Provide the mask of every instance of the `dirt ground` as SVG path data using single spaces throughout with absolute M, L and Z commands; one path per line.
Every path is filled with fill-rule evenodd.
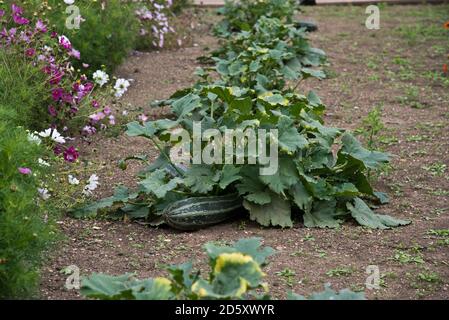
M 326 68 L 329 78 L 323 81 L 308 80 L 298 89 L 305 92 L 313 88 L 327 105 L 326 124 L 351 129 L 360 128 L 363 120 L 374 107 L 381 107 L 385 128 L 375 139 L 375 143 L 382 149 L 394 155 L 392 166 L 379 177 L 375 187 L 391 195 L 391 203 L 378 208 L 378 212 L 412 220 L 412 225 L 387 231 L 369 230 L 348 222 L 336 230 L 308 229 L 298 222 L 292 229 L 262 228 L 247 219 L 233 221 L 192 233 L 181 233 L 168 228 L 150 228 L 134 223 L 119 221 L 85 221 L 63 218 L 59 223 L 65 238 L 42 270 L 41 299 L 80 299 L 78 291 L 64 289 L 66 277 L 61 270 L 70 265 L 79 266 L 82 275 L 98 272 L 117 274 L 135 272 L 140 278 L 164 274 L 160 266 L 191 260 L 205 272 L 207 267 L 202 247 L 206 242 L 229 243 L 244 237 L 262 237 L 265 243 L 278 251 L 265 270 L 272 295 L 282 299 L 289 290 L 304 294 L 320 290 L 326 282 L 338 289 L 364 290 L 369 299 L 449 299 L 449 238 L 434 230 L 449 229 L 449 75 L 443 76 L 442 65 L 449 62 L 449 30 L 443 30 L 443 24 L 449 17 L 449 5 L 427 6 L 415 5 L 410 6 L 381 6 L 381 30 L 368 30 L 365 26 L 365 7 L 341 6 L 306 7 L 300 18 L 317 22 L 320 30 L 310 36 L 313 45 L 327 51 L 330 64 Z M 117 74 L 134 80 L 123 107 L 130 110 L 130 118 L 144 112 L 151 118 L 160 117 L 163 111 L 149 108 L 150 101 L 167 97 L 177 90 L 191 85 L 196 80 L 192 73 L 198 65 L 196 58 L 206 53 L 208 48 L 216 46 L 216 40 L 210 35 L 210 26 L 217 19 L 211 11 L 201 11 L 194 25 L 194 46 L 184 49 L 132 54 Z M 124 172 L 117 168 L 117 161 L 131 154 L 147 153 L 153 157 L 157 156 L 155 149 L 145 141 L 127 137 L 120 131 L 114 135 L 104 134 L 81 146 L 83 157 L 99 168 L 101 187 L 98 197 L 109 195 L 117 183 L 132 185 L 139 165 L 134 165 Z M 378 265 L 381 276 L 381 289 L 365 291 L 366 268 L 370 265 Z

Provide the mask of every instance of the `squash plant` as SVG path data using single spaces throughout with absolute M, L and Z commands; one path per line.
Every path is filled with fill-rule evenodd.
M 168 204 L 176 200 L 207 195 L 222 195 L 236 193 L 244 199 L 243 205 L 250 214 L 250 218 L 265 226 L 292 227 L 292 213 L 300 212 L 307 227 L 336 227 L 350 215 L 363 226 L 382 229 L 409 223 L 387 216 L 375 214 L 361 198 L 363 196 L 385 202 L 386 196 L 373 190 L 366 176 L 367 170 L 375 170 L 390 160 L 387 154 L 365 149 L 351 134 L 341 129 L 324 126 L 321 118 L 324 108 L 317 96 L 312 91 L 307 97 L 293 92 L 272 91 L 259 94 L 254 90 L 210 85 L 182 92 L 181 97 L 171 100 L 171 109 L 177 120 L 162 119 L 141 124 L 134 122 L 128 124 L 127 135 L 149 138 L 161 149 L 161 157 L 142 172 L 139 190 L 133 194 L 121 187 L 115 196 L 107 200 L 82 209 L 76 214 L 89 214 L 100 208 L 116 204 L 118 209 L 132 217 L 144 217 L 152 221 L 163 213 Z M 192 134 L 195 121 L 201 122 L 203 130 L 213 128 L 223 134 L 229 129 L 278 129 L 277 141 L 279 161 L 277 173 L 270 175 L 260 175 L 260 170 L 265 165 L 261 163 L 249 164 L 250 151 L 245 151 L 243 164 L 226 164 L 223 158 L 212 164 L 193 164 L 181 169 L 171 162 L 169 157 L 170 149 L 177 147 L 175 142 L 170 141 L 170 134 L 174 129 L 181 128 Z M 207 219 L 208 213 L 206 209 L 197 219 Z M 231 156 L 236 159 L 239 155 L 236 147 Z M 243 145 L 248 148 L 248 143 L 244 139 Z M 208 145 L 203 142 L 202 151 Z M 272 143 L 267 136 L 267 144 Z
M 217 24 L 214 30 L 217 36 L 225 38 L 230 36 L 233 32 L 246 31 L 250 30 L 255 23 L 263 16 L 280 19 L 286 23 L 292 23 L 294 14 L 297 7 L 296 0 L 266 0 L 262 1 L 248 0 L 226 0 L 224 6 L 217 10 L 218 13 L 224 16 L 224 18 L 221 22 Z
M 215 62 L 214 71 L 218 72 L 221 78 L 227 85 L 254 88 L 260 92 L 276 89 L 280 90 L 284 88 L 287 80 L 295 80 L 313 77 L 321 79 L 325 78 L 325 74 L 320 70 L 310 68 L 322 65 L 326 59 L 325 54 L 322 50 L 311 47 L 308 43 L 304 29 L 299 29 L 292 25 L 284 24 L 278 19 L 262 16 L 250 30 L 237 33 L 232 35 L 221 48 L 212 53 L 212 58 Z
M 240 239 L 231 246 L 218 246 L 212 243 L 207 243 L 204 247 L 209 259 L 210 272 L 207 278 L 201 277 L 200 271 L 193 271 L 193 266 L 191 262 L 178 265 L 173 265 L 166 268 L 169 274 L 167 278 L 162 277 L 139 280 L 132 274 L 113 276 L 95 273 L 82 280 L 81 294 L 88 298 L 111 300 L 164 300 L 187 299 L 192 300 L 209 299 L 269 299 L 267 284 L 263 282 L 265 275 L 261 268 L 267 264 L 267 258 L 273 254 L 274 250 L 269 247 L 261 247 L 260 238 Z M 347 289 L 335 292 L 328 285 L 324 292 L 312 294 L 308 299 L 319 300 L 365 300 L 364 294 L 353 292 Z M 292 300 L 304 300 L 306 297 L 289 292 L 288 298 Z M 256 289 L 265 293 L 260 296 Z

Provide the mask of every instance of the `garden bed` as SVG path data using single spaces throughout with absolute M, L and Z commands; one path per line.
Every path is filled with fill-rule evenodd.
M 313 88 L 327 105 L 325 124 L 354 130 L 362 126 L 362 121 L 374 107 L 380 106 L 385 127 L 375 139 L 378 146 L 394 155 L 391 169 L 383 173 L 377 183 L 376 188 L 391 195 L 391 203 L 380 208 L 379 212 L 413 221 L 411 225 L 387 231 L 365 229 L 350 222 L 337 229 L 309 229 L 297 222 L 292 229 L 262 228 L 245 218 L 192 233 L 181 233 L 168 228 L 150 228 L 132 222 L 62 219 L 58 222 L 66 237 L 42 271 L 41 298 L 46 299 L 80 299 L 77 291 L 64 289 L 66 276 L 61 270 L 73 264 L 79 267 L 82 275 L 98 272 L 117 274 L 135 271 L 140 278 L 160 275 L 160 265 L 192 260 L 206 271 L 202 247 L 206 242 L 229 243 L 240 238 L 254 236 L 263 238 L 265 244 L 278 250 L 266 269 L 272 294 L 278 298 L 285 298 L 284 293 L 291 289 L 301 294 L 321 290 L 323 283 L 330 282 L 336 288 L 364 289 L 367 265 L 378 265 L 382 276 L 381 290 L 366 290 L 367 297 L 373 299 L 449 298 L 449 251 L 447 241 L 436 235 L 431 230 L 447 229 L 449 225 L 449 150 L 449 82 L 447 77 L 439 77 L 449 45 L 441 24 L 434 25 L 449 15 L 449 5 L 433 6 L 384 6 L 381 10 L 381 30 L 369 31 L 364 26 L 364 7 L 305 7 L 304 18 L 318 22 L 319 32 L 311 35 L 312 44 L 327 51 L 331 65 L 327 69 L 330 78 L 324 81 L 310 80 L 300 87 L 305 92 Z M 124 98 L 123 108 L 129 111 L 129 116 L 145 113 L 150 119 L 160 117 L 164 110 L 149 108 L 150 101 L 166 98 L 176 90 L 191 85 L 195 80 L 193 72 L 198 65 L 196 58 L 207 53 L 204 49 L 216 47 L 216 39 L 207 35 L 215 18 L 211 11 L 201 11 L 195 22 L 194 46 L 177 50 L 165 50 L 145 53 L 134 52 L 116 73 L 121 77 L 134 79 L 133 85 Z M 117 167 L 118 161 L 130 154 L 147 153 L 154 159 L 158 153 L 152 145 L 139 139 L 127 137 L 120 131 L 99 135 L 79 146 L 84 159 L 88 159 L 100 178 L 99 197 L 110 196 L 113 185 L 120 183 L 132 186 L 134 173 L 140 168 L 135 164 L 123 171 Z

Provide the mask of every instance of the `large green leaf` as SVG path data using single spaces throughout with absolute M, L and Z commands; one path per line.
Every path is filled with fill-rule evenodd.
M 350 133 L 346 132 L 342 137 L 343 148 L 339 151 L 344 154 L 347 154 L 364 163 L 367 168 L 376 169 L 381 165 L 389 162 L 389 156 L 385 153 L 374 151 L 370 151 L 362 147 L 361 143 Z
M 196 293 L 200 298 L 214 298 L 218 299 L 235 298 L 241 298 L 249 290 L 259 287 L 262 279 L 264 275 L 260 268 L 259 264 L 253 260 L 251 256 L 238 252 L 232 253 L 222 253 L 216 258 L 212 273 L 213 273 L 213 279 L 211 283 L 209 283 L 204 280 L 199 280 L 192 285 L 192 291 Z
M 302 210 L 307 212 L 311 210 L 311 207 L 313 202 L 313 198 L 304 186 L 302 182 L 298 181 L 297 183 L 290 188 L 289 192 L 293 198 L 294 203 Z
M 127 274 L 119 276 L 112 276 L 95 273 L 90 276 L 82 280 L 81 290 L 81 294 L 87 297 L 108 300 L 119 300 L 123 299 L 130 300 L 166 300 L 174 298 L 174 295 L 171 291 L 171 284 L 169 280 L 164 278 L 147 279 L 142 281 L 135 279 L 132 274 Z
M 364 226 L 375 229 L 387 229 L 393 227 L 410 224 L 410 221 L 403 220 L 394 218 L 390 216 L 384 215 L 379 215 L 374 213 L 363 200 L 359 198 L 354 198 L 354 204 L 348 202 L 346 207 L 350 210 L 351 214 L 358 223 Z
M 139 136 L 143 136 L 149 138 L 153 137 L 155 134 L 157 130 L 152 122 L 147 122 L 142 125 L 139 122 L 135 121 L 127 124 L 127 129 L 126 134 L 131 137 Z
M 139 184 L 145 192 L 152 193 L 158 198 L 164 198 L 167 193 L 168 192 L 175 189 L 183 180 L 180 178 L 171 178 L 167 179 L 167 171 L 162 169 L 158 169 L 148 175 L 144 180 L 140 181 Z
M 330 285 L 327 284 L 324 291 L 312 294 L 307 298 L 303 296 L 294 293 L 290 293 L 287 298 L 289 300 L 366 300 L 364 292 L 354 292 L 348 289 L 343 289 L 338 292 L 331 289 Z
M 214 187 L 218 182 L 220 178 L 220 171 L 213 171 L 210 166 L 202 165 L 193 165 L 185 172 L 184 182 L 186 186 L 190 187 L 193 192 L 197 193 L 201 193 L 205 194 L 213 190 Z
M 260 224 L 264 226 L 269 226 L 292 227 L 293 223 L 291 219 L 291 210 L 290 205 L 288 201 L 283 199 L 275 193 L 271 193 L 271 202 L 267 204 L 263 205 L 256 204 L 245 200 L 243 204 L 246 209 L 250 212 L 250 219 L 256 221 Z
M 201 102 L 200 97 L 192 93 L 190 93 L 175 101 L 172 105 L 172 109 L 175 114 L 180 118 L 184 117 L 190 114 L 196 109 L 200 107 L 201 107 Z
M 240 172 L 240 168 L 232 165 L 225 165 L 222 170 L 219 185 L 221 189 L 225 189 L 232 183 L 241 179 L 241 175 L 239 175 Z
M 116 203 L 122 203 L 122 204 L 131 199 L 135 199 L 138 195 L 138 193 L 131 193 L 129 189 L 123 186 L 118 186 L 115 191 L 113 196 L 105 198 L 90 204 L 83 206 L 79 208 L 76 208 L 70 211 L 70 215 L 76 218 L 83 219 L 81 218 L 95 217 L 99 210 L 111 207 Z
M 279 118 L 277 129 L 278 129 L 278 134 L 279 146 L 282 148 L 280 149 L 289 152 L 295 152 L 296 150 L 300 150 L 307 147 L 308 143 L 307 139 L 302 135 L 298 131 L 295 125 L 293 120 L 285 116 Z
M 84 278 L 82 281 L 80 290 L 82 295 L 90 298 L 94 298 L 108 300 L 133 299 L 134 297 L 132 293 L 133 274 L 128 274 L 117 276 L 111 276 L 103 274 L 94 273 L 87 278 Z
M 273 191 L 278 194 L 282 194 L 285 190 L 289 188 L 296 183 L 299 179 L 299 175 L 294 162 L 290 157 L 283 157 L 278 159 L 278 169 L 276 173 L 272 175 L 262 175 L 258 178 L 267 185 Z
M 215 244 L 211 242 L 207 243 L 204 247 L 208 256 L 209 256 L 212 266 L 215 266 L 215 261 L 218 256 L 223 253 L 227 253 L 240 252 L 246 255 L 250 256 L 258 263 L 263 266 L 263 265 L 267 264 L 267 258 L 272 255 L 276 252 L 270 247 L 262 247 L 261 238 L 253 237 L 251 238 L 240 239 L 231 246 L 220 246 Z
M 258 169 L 254 166 L 244 168 L 244 175 L 239 184 L 236 186 L 238 190 L 240 195 L 243 195 L 245 199 L 249 201 L 254 203 L 263 205 L 271 202 L 271 197 L 270 192 L 266 185 L 261 182 L 258 178 Z
M 336 210 L 336 200 L 331 201 L 318 201 L 314 203 L 313 208 L 310 212 L 305 211 L 304 216 L 304 225 L 307 227 L 330 228 L 337 228 L 343 220 L 338 219 L 339 214 Z

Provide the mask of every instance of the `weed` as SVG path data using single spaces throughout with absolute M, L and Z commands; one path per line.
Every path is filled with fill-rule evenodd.
M 286 268 L 281 271 L 274 273 L 278 276 L 281 277 L 284 282 L 290 287 L 292 287 L 293 286 L 296 274 L 294 271 L 288 268 Z
M 424 264 L 424 261 L 422 255 L 418 254 L 416 255 L 412 255 L 404 251 L 400 250 L 396 250 L 396 251 L 393 257 L 393 260 L 398 262 L 402 264 L 407 264 L 411 263 L 420 264 Z
M 353 273 L 353 269 L 351 268 L 341 267 L 337 267 L 337 268 L 329 270 L 330 271 L 326 272 L 326 275 L 330 277 L 335 277 L 348 276 L 352 274 Z

